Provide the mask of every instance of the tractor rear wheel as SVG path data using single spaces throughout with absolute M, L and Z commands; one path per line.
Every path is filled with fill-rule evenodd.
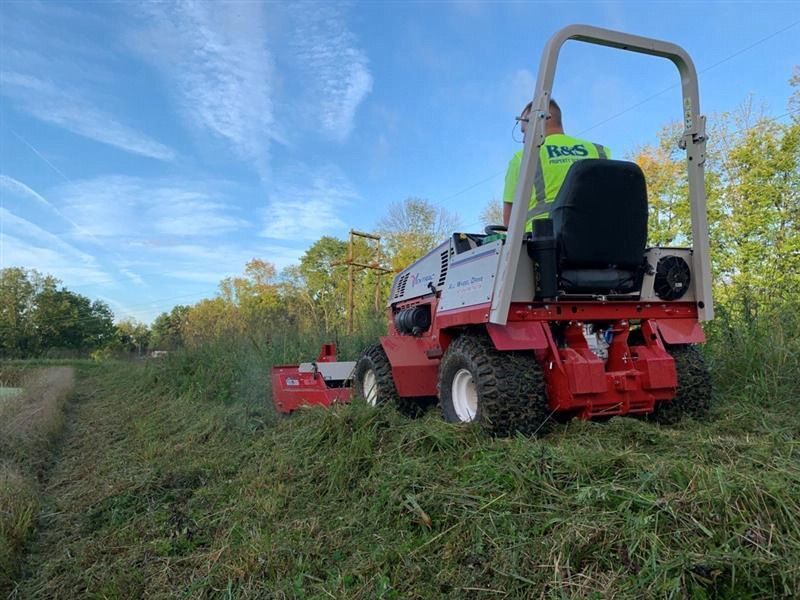
M 675 398 L 671 401 L 657 403 L 654 412 L 650 414 L 650 419 L 661 424 L 676 424 L 684 415 L 699 419 L 706 417 L 710 408 L 712 388 L 710 374 L 702 354 L 696 346 L 686 345 L 675 345 L 666 347 L 668 353 L 674 358 L 678 383 Z
M 406 398 L 399 396 L 393 379 L 390 362 L 385 352 L 380 344 L 374 344 L 365 350 L 356 365 L 354 376 L 357 395 L 364 399 L 370 406 L 387 405 L 394 405 L 398 411 L 407 416 L 413 417 L 418 416 L 425 409 L 422 403 L 413 398 Z
M 440 364 L 438 388 L 441 410 L 446 421 L 454 423 L 479 422 L 482 428 L 493 435 L 508 436 L 518 433 L 529 435 L 542 435 L 548 431 L 553 423 L 548 405 L 543 372 L 531 352 L 501 352 L 495 349 L 490 339 L 486 335 L 464 334 L 451 343 Z

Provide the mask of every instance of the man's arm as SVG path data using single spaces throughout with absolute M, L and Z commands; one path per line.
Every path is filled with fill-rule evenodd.
M 521 165 L 521 151 L 514 154 L 509 164 L 505 179 L 505 183 L 503 197 L 503 223 L 507 227 L 510 219 L 512 203 L 514 199 L 514 195 Z

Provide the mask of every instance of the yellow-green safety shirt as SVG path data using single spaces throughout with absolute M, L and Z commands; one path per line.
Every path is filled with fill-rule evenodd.
M 540 169 L 532 189 L 526 231 L 532 231 L 532 220 L 536 218 L 546 218 L 550 214 L 537 209 L 537 205 L 543 196 L 545 203 L 553 203 L 565 179 L 570 166 L 576 161 L 592 158 L 610 158 L 610 151 L 601 145 L 563 134 L 547 135 L 539 151 Z M 519 175 L 523 151 L 519 150 L 511 160 L 506 174 L 503 201 L 512 204 Z

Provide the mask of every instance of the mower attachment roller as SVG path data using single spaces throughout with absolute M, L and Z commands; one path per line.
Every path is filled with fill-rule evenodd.
M 273 404 L 279 413 L 289 413 L 302 406 L 318 405 L 327 406 L 336 403 L 346 403 L 350 401 L 352 393 L 352 376 L 355 366 L 355 361 L 337 362 L 336 357 L 336 346 L 332 344 L 324 344 L 316 361 L 297 365 L 280 365 L 273 367 L 271 376 Z

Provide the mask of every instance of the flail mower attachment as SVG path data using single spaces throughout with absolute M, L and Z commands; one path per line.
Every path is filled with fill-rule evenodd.
M 336 357 L 336 346 L 332 344 L 323 344 L 319 355 L 316 361 L 297 365 L 283 365 L 273 366 L 271 375 L 273 404 L 279 413 L 289 413 L 302 406 L 321 405 L 326 407 L 336 403 L 349 403 L 352 396 L 352 378 L 355 367 L 355 361 L 347 361 L 337 362 Z

